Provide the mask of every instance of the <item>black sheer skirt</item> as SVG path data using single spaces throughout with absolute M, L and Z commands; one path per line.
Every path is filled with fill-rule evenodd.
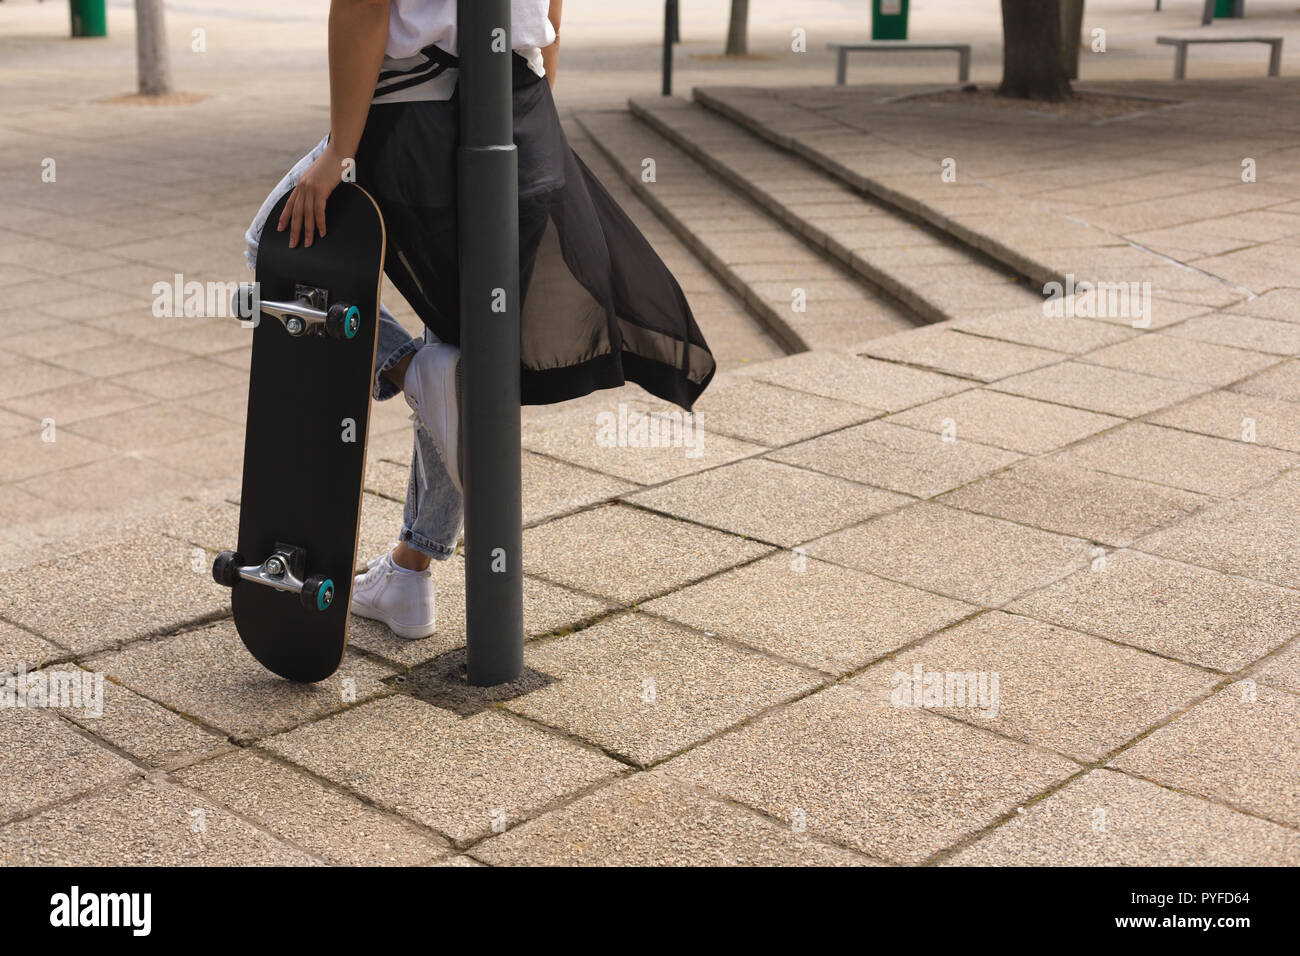
M 522 402 L 548 405 L 633 381 L 657 396 L 689 410 L 714 375 L 715 363 L 678 283 L 641 233 L 572 149 L 565 138 L 548 84 L 515 56 L 514 120 L 519 169 Z M 456 345 L 460 342 L 456 184 L 459 107 L 456 97 L 444 102 L 422 101 L 372 104 L 357 158 L 357 179 L 375 197 L 385 218 L 388 240 L 386 275 L 439 340 Z

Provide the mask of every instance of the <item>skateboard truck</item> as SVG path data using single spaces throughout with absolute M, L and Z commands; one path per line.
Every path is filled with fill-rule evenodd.
M 304 549 L 290 545 L 276 543 L 272 552 L 261 564 L 245 565 L 243 556 L 233 551 L 223 551 L 214 561 L 212 573 L 215 581 L 223 586 L 232 587 L 242 580 L 298 595 L 304 607 L 321 611 L 327 610 L 333 603 L 335 587 L 331 579 L 320 575 L 305 577 L 306 553 Z
M 362 322 L 358 307 L 341 303 L 330 304 L 328 291 L 319 287 L 303 284 L 295 284 L 294 301 L 260 300 L 260 310 L 280 321 L 291 336 L 297 337 L 322 332 L 332 338 L 350 340 L 357 335 Z M 243 285 L 234 297 L 234 314 L 247 320 L 253 310 L 252 303 L 256 301 L 251 286 Z

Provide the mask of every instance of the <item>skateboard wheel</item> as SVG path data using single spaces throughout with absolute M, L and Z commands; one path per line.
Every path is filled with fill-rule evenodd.
M 332 605 L 335 593 L 335 587 L 332 579 L 320 576 L 312 576 L 305 581 L 301 597 L 303 605 L 309 610 L 325 611 Z
M 356 306 L 348 306 L 341 304 L 336 304 L 330 308 L 327 314 L 326 325 L 327 334 L 332 338 L 349 340 L 355 337 L 360 327 L 360 312 Z
M 215 582 L 226 587 L 233 587 L 239 579 L 239 569 L 243 564 L 243 558 L 236 552 L 227 550 L 220 553 L 214 561 L 212 571 Z

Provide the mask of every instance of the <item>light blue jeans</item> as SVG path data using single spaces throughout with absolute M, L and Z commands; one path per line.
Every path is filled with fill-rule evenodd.
M 453 555 L 463 526 L 463 499 L 452 482 L 443 461 L 426 429 L 417 421 L 414 426 L 414 448 L 399 540 L 434 559 L 445 560 Z M 422 339 L 411 337 L 388 310 L 381 303 L 372 397 L 378 401 L 390 400 L 401 391 L 382 374 L 427 344 L 434 344 L 438 341 L 426 327 Z M 250 270 L 255 269 L 259 237 L 272 209 L 282 196 L 294 187 L 303 173 L 322 153 L 327 142 L 326 137 L 290 170 L 266 199 L 245 235 L 247 264 Z

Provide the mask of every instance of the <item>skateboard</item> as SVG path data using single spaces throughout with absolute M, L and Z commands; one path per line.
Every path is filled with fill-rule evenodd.
M 288 248 L 289 232 L 275 230 L 288 195 L 272 210 L 260 238 L 254 286 L 243 286 L 236 296 L 236 313 L 254 324 L 237 548 L 217 556 L 212 571 L 216 583 L 230 588 L 234 623 L 244 645 L 265 668 L 289 680 L 314 683 L 331 675 L 340 665 L 345 651 L 358 536 L 385 248 L 385 223 L 371 195 L 355 184 L 343 183 L 332 194 L 326 207 L 327 234 L 308 247 Z

